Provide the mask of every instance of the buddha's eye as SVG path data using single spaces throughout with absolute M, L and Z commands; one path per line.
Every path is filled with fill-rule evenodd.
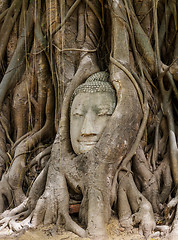
M 112 115 L 111 111 L 107 110 L 101 110 L 103 111 L 99 111 L 97 115 L 100 116 L 111 116 Z
M 113 114 L 107 113 L 108 114 L 104 113 L 100 113 L 102 114 L 98 114 L 98 116 L 111 116 Z

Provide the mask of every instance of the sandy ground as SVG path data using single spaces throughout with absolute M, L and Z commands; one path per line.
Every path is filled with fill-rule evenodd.
M 59 228 L 56 233 L 55 227 L 54 225 L 51 225 L 47 226 L 42 226 L 37 229 L 30 229 L 25 232 L 15 236 L 3 236 L 3 231 L 0 232 L 0 239 L 7 240 L 89 240 L 89 238 L 81 238 L 74 234 L 70 232 L 66 231 L 62 228 Z M 107 228 L 108 236 L 108 240 L 142 240 L 146 239 L 144 237 L 139 235 L 138 233 L 138 229 L 134 228 L 132 231 L 128 232 L 124 229 L 119 227 L 118 220 L 119 219 L 113 218 L 112 218 Z M 149 240 L 168 240 L 165 238 L 153 237 L 155 238 L 149 238 Z M 172 239 L 175 240 L 177 239 Z

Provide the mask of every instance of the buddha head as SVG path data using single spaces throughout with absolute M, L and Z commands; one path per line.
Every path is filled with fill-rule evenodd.
M 107 72 L 99 72 L 92 75 L 82 84 L 77 87 L 74 92 L 71 100 L 70 117 L 70 134 L 71 142 L 74 152 L 78 155 L 90 151 L 96 144 L 99 140 L 107 124 L 109 119 L 113 112 L 116 106 L 116 96 L 115 91 L 112 86 L 108 81 L 109 75 Z

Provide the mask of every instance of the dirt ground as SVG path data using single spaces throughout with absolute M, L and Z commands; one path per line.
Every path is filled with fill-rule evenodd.
M 5 231 L 6 231 L 7 234 L 7 230 L 6 230 L 0 231 L 0 239 L 7 240 L 89 240 L 89 238 L 81 238 L 74 234 L 70 232 L 64 230 L 62 227 L 57 229 L 57 231 L 56 232 L 56 228 L 53 224 L 48 226 L 42 226 L 37 229 L 30 229 L 24 232 L 19 235 L 10 235 L 9 231 L 9 236 L 4 236 Z M 135 228 L 129 232 L 119 226 L 118 219 L 114 217 L 112 217 L 108 226 L 107 227 L 108 236 L 108 240 L 142 240 L 146 239 L 142 236 L 138 234 L 138 230 L 139 229 Z M 149 240 L 167 240 L 167 238 L 151 237 L 153 238 L 149 238 Z

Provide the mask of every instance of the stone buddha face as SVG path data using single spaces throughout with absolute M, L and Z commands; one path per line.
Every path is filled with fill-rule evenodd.
M 114 90 L 111 85 L 107 82 L 102 81 L 100 82 L 97 80 L 93 83 L 89 80 L 94 78 L 92 74 L 92 77 L 83 84 L 81 86 L 78 90 L 74 96 L 71 107 L 70 116 L 70 134 L 72 146 L 74 151 L 77 155 L 83 153 L 90 151 L 96 144 L 99 140 L 106 126 L 108 121 L 114 110 L 116 105 L 116 98 Z M 97 74 L 106 74 L 106 72 L 101 72 L 94 75 L 96 78 Z M 107 75 L 104 79 L 108 79 L 108 73 Z

